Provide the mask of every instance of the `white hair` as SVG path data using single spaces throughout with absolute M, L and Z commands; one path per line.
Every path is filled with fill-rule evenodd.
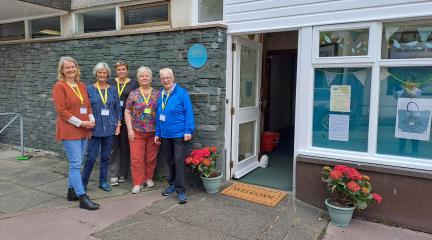
M 172 69 L 168 68 L 162 68 L 161 70 L 160 68 L 159 75 L 161 75 L 163 73 L 168 73 L 173 79 L 174 75 Z
M 138 68 L 137 73 L 137 78 L 139 78 L 139 76 L 145 72 L 149 75 L 150 79 L 152 79 L 152 72 L 150 68 L 145 66 L 142 66 Z
M 98 62 L 100 63 L 96 64 L 93 70 L 93 73 L 94 77 L 98 77 L 96 75 L 98 70 L 105 69 L 107 71 L 108 75 L 109 78 L 111 76 L 111 72 L 109 67 L 107 63 L 103 62 Z

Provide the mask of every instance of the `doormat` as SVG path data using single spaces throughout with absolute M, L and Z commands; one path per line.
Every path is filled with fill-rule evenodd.
M 250 201 L 268 206 L 274 207 L 285 197 L 286 193 L 281 191 L 276 190 L 257 186 L 248 184 L 240 183 L 236 182 L 222 191 L 222 194 Z

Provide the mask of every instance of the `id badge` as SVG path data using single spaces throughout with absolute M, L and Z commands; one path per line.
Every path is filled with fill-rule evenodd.
M 161 114 L 159 118 L 160 121 L 165 121 L 165 115 L 163 115 Z
M 152 110 L 151 108 L 145 108 L 144 111 L 145 114 L 151 114 Z M 161 114 L 161 116 L 162 116 L 162 115 Z
M 120 101 L 120 106 L 123 107 L 123 101 Z
M 102 109 L 101 111 L 101 115 L 104 116 L 109 116 L 109 109 Z
M 85 106 L 81 106 L 80 109 L 80 114 L 87 114 L 87 108 Z

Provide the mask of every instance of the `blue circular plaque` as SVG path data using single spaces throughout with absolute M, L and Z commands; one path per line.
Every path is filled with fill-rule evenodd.
M 195 44 L 189 49 L 188 54 L 188 61 L 190 65 L 194 68 L 200 68 L 205 65 L 206 62 L 208 57 L 207 56 L 207 52 L 205 47 L 201 44 Z

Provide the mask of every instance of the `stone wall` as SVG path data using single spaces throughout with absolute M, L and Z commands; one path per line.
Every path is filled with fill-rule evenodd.
M 130 76 L 136 80 L 136 69 L 142 65 L 149 66 L 154 72 L 154 87 L 161 87 L 159 82 L 158 69 L 165 67 L 171 67 L 179 84 L 187 89 L 191 95 L 195 113 L 196 129 L 194 141 L 194 146 L 215 145 L 222 149 L 224 145 L 224 112 L 225 90 L 226 46 L 226 29 L 217 27 L 212 28 L 131 35 L 60 41 L 53 42 L 0 45 L 0 113 L 9 112 L 21 113 L 24 119 L 25 147 L 48 150 L 61 153 L 63 147 L 54 140 L 56 115 L 53 105 L 51 95 L 52 87 L 56 80 L 56 66 L 61 56 L 71 56 L 77 59 L 81 69 L 83 82 L 87 84 L 94 82 L 92 70 L 96 63 L 103 61 L 113 66 L 118 59 L 126 59 L 130 66 Z M 188 64 L 187 57 L 188 49 L 195 43 L 202 43 L 207 48 L 208 60 L 203 68 L 195 69 Z M 18 124 L 14 124 L 0 135 L 0 143 L 19 145 L 19 128 Z M 0 129 L 8 119 L 0 116 Z M 224 164 L 223 160 L 218 164 Z

